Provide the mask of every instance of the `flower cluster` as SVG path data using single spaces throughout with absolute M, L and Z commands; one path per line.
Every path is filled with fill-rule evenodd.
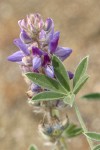
M 43 122 L 38 126 L 39 130 L 42 135 L 44 134 L 44 138 L 46 134 L 48 137 L 51 137 L 51 140 L 55 140 L 55 139 L 60 137 L 64 130 L 68 127 L 69 123 L 69 121 L 67 115 L 64 119 L 64 121 L 60 119 L 56 116 L 53 117 L 49 119 L 51 119 L 50 123 L 46 122 L 46 120 Z
M 9 61 L 16 62 L 18 63 L 22 71 L 22 73 L 23 75 L 28 72 L 34 72 L 46 74 L 48 76 L 52 78 L 55 78 L 54 72 L 51 60 L 53 54 L 57 56 L 63 61 L 72 53 L 72 50 L 69 48 L 59 46 L 59 42 L 60 32 L 57 31 L 56 33 L 54 30 L 54 23 L 52 19 L 51 18 L 47 18 L 45 22 L 43 20 L 40 14 L 36 13 L 37 14 L 31 14 L 26 16 L 26 18 L 18 21 L 18 23 L 20 27 L 20 37 L 14 40 L 14 44 L 19 48 L 19 50 L 10 56 L 8 58 Z M 29 89 L 28 94 L 30 98 L 33 96 L 34 92 L 38 92 L 42 91 L 42 88 L 37 85 L 36 85 L 27 79 L 29 87 Z M 73 78 L 73 74 L 70 72 L 68 72 L 70 79 Z

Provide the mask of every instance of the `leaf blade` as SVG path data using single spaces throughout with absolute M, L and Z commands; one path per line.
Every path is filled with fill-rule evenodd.
M 64 136 L 67 136 L 68 138 L 72 138 L 79 135 L 83 133 L 83 129 L 78 127 L 74 124 L 69 124 L 69 126 L 65 129 L 64 134 Z
M 30 80 L 44 88 L 48 89 L 52 91 L 57 91 L 55 92 L 64 93 L 62 94 L 66 93 L 65 89 L 61 86 L 59 82 L 54 79 L 50 78 L 47 76 L 43 74 L 33 73 L 26 73 L 26 75 Z
M 53 55 L 52 61 L 54 69 L 55 74 L 58 80 L 67 91 L 70 91 L 70 83 L 69 85 L 70 80 L 67 72 L 63 64 L 59 58 L 57 56 Z
M 81 98 L 84 98 L 88 100 L 100 100 L 100 93 L 90 93 L 85 95 Z
M 76 94 L 77 94 L 82 87 L 85 83 L 89 77 L 89 76 L 85 74 L 86 75 L 82 76 L 75 86 L 73 90 L 73 93 Z
M 73 86 L 75 86 L 79 79 L 86 73 L 88 64 L 89 57 L 87 56 L 84 58 L 83 58 L 77 67 L 75 72 L 73 82 Z
M 100 150 L 100 144 L 98 145 L 97 145 L 92 149 L 95 150 Z
M 91 139 L 96 141 L 100 141 L 100 133 L 92 132 L 88 132 L 84 133 L 84 135 Z
M 34 101 L 44 101 L 53 100 L 60 99 L 64 98 L 64 95 L 60 93 L 59 93 L 48 91 L 44 92 L 42 92 L 38 94 L 31 99 Z

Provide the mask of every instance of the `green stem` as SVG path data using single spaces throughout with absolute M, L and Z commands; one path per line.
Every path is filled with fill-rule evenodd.
M 59 140 L 61 146 L 61 150 L 67 150 L 67 145 L 65 141 L 65 138 L 63 137 L 62 136 Z
M 77 105 L 76 104 L 75 102 L 74 104 L 74 108 L 76 113 L 81 126 L 84 132 L 88 132 L 88 131 L 82 118 L 79 110 Z M 90 139 L 86 137 L 87 140 L 91 149 L 92 150 L 93 150 L 93 143 Z

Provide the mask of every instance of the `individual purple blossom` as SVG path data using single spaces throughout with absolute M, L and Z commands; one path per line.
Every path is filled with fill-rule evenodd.
M 70 80 L 73 79 L 74 75 L 72 72 L 68 71 L 69 78 Z
M 24 55 L 21 51 L 18 51 L 12 54 L 13 55 L 8 56 L 8 60 L 14 62 L 19 62 L 23 60 L 21 59 L 25 56 Z
M 54 24 L 52 19 L 51 18 L 47 18 L 45 24 L 44 23 L 45 27 L 44 30 L 48 32 L 51 28 L 54 28 Z
M 33 39 L 29 37 L 25 30 L 21 30 L 20 37 L 21 41 L 26 44 L 27 44 L 33 41 Z
M 44 67 L 49 64 L 51 63 L 51 61 L 50 56 L 46 53 L 45 52 L 43 59 L 42 67 L 43 66 Z
M 53 66 L 51 66 L 47 65 L 45 68 L 45 73 L 48 77 L 53 78 L 54 78 L 54 71 Z
M 41 87 L 33 83 L 31 85 L 31 91 L 34 92 L 39 92 L 41 89 Z
M 41 67 L 42 62 L 40 57 L 39 56 L 35 56 L 33 60 L 32 61 L 33 69 L 34 71 L 38 69 L 40 67 Z
M 37 47 L 33 46 L 32 49 L 33 56 L 34 55 L 39 55 L 39 56 L 43 55 L 44 52 L 40 49 Z
M 53 37 L 50 42 L 49 45 L 49 49 L 51 54 L 53 54 L 55 52 L 58 45 L 59 38 L 60 34 L 60 32 L 56 32 L 53 36 Z
M 53 53 L 57 56 L 63 61 L 68 57 L 69 57 L 72 52 L 72 49 L 64 47 L 57 47 L 56 51 Z
M 26 45 L 22 42 L 20 38 L 14 40 L 14 44 L 21 50 L 22 50 L 25 55 L 29 55 L 30 53 L 28 49 L 27 45 Z

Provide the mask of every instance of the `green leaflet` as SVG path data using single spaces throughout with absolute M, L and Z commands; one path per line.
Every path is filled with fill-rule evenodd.
M 69 95 L 65 97 L 63 101 L 65 102 L 63 103 L 70 105 L 72 107 L 75 99 L 75 95 L 73 94 L 69 94 Z
M 64 134 L 65 137 L 71 138 L 79 135 L 82 134 L 83 130 L 84 129 L 80 128 L 73 124 L 69 124 L 69 126 L 65 129 Z
M 70 86 L 69 82 L 70 80 L 67 72 L 63 64 L 59 58 L 54 55 L 53 56 L 52 61 L 54 69 L 54 70 L 56 77 L 63 87 L 68 91 L 70 91 Z
M 73 85 L 75 88 L 75 86 L 82 76 L 86 73 L 88 64 L 88 60 L 89 58 L 87 55 L 86 57 L 82 59 L 77 68 L 75 72 L 73 81 Z
M 85 75 L 82 76 L 77 83 L 74 88 L 73 91 L 74 94 L 77 94 L 78 92 L 82 87 L 85 83 L 89 77 L 89 76 L 85 74 Z
M 100 133 L 91 132 L 88 132 L 84 133 L 84 135 L 91 139 L 96 141 L 100 141 Z
M 65 94 L 64 93 L 66 94 L 66 90 L 61 86 L 59 82 L 54 79 L 50 78 L 47 76 L 43 74 L 33 73 L 26 73 L 26 76 L 32 81 L 36 84 L 41 86 L 42 87 L 50 90 L 53 91 L 61 93 Z
M 100 145 L 96 145 L 93 150 L 100 150 Z
M 38 150 L 36 146 L 35 145 L 31 145 L 29 149 L 30 150 Z
M 100 93 L 89 93 L 91 94 L 87 94 L 82 97 L 82 98 L 86 98 L 88 100 L 100 100 Z
M 59 99 L 63 99 L 65 96 L 65 95 L 60 93 L 49 91 L 45 92 L 42 92 L 33 97 L 32 100 L 37 101 L 46 101 Z

